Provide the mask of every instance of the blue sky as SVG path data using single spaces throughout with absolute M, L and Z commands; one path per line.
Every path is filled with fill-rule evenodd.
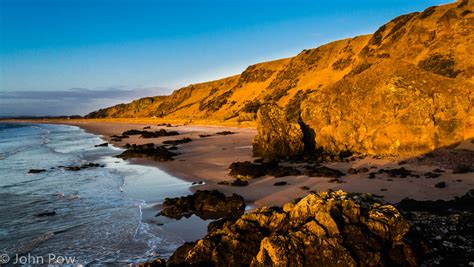
M 201 1 L 167 0 L 0 0 L 0 116 L 11 115 L 50 115 L 84 113 L 96 108 L 130 100 L 136 97 L 169 93 L 173 89 L 193 83 L 211 80 L 239 73 L 250 64 L 294 55 L 306 48 L 315 47 L 334 40 L 373 32 L 381 25 L 394 17 L 405 13 L 422 10 L 429 6 L 442 4 L 448 1 L 424 0 L 345 1 L 261 0 L 207 0 Z M 82 104 L 79 92 L 86 92 L 87 97 Z M 40 101 L 42 95 L 46 99 L 47 105 Z M 36 99 L 27 95 L 37 95 Z M 78 104 L 72 107 L 69 102 Z M 98 97 L 91 97 L 96 92 Z

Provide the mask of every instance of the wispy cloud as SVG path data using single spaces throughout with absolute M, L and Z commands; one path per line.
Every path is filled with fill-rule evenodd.
M 0 92 L 0 116 L 22 116 L 26 115 L 45 116 L 70 115 L 76 114 L 83 115 L 97 109 L 102 108 L 121 103 L 125 103 L 141 97 L 167 94 L 170 90 L 166 88 L 138 88 L 134 89 L 112 88 L 101 90 L 95 90 L 84 88 L 71 88 L 71 89 L 60 91 L 12 91 Z

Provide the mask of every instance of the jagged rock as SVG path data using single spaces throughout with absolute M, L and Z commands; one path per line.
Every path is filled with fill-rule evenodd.
M 286 117 L 284 111 L 275 104 L 263 104 L 260 108 L 257 114 L 257 125 L 258 135 L 254 138 L 253 145 L 253 152 L 254 156 L 262 157 L 266 161 L 271 161 L 279 159 L 286 159 L 298 156 L 302 154 L 304 150 L 303 139 L 303 134 L 299 125 L 294 123 L 290 123 Z
M 271 208 L 264 207 L 247 213 L 236 220 L 221 221 L 208 228 L 209 232 L 203 239 L 183 245 L 169 259 L 168 266 L 198 265 L 203 266 L 240 266 L 244 265 L 261 266 L 386 266 L 394 265 L 416 266 L 417 262 L 410 244 L 406 243 L 404 238 L 409 229 L 409 225 L 394 207 L 372 196 L 364 194 L 352 194 L 339 191 L 311 194 L 294 204 L 287 204 L 282 208 L 275 207 Z
M 324 166 L 307 166 L 306 168 L 305 175 L 309 176 L 310 177 L 326 177 L 339 178 L 340 176 L 344 176 L 345 174 L 338 170 L 329 168 Z
M 176 154 L 172 152 L 168 151 L 169 150 L 162 146 L 157 147 L 152 143 L 141 145 L 132 144 L 134 145 L 128 145 L 126 151 L 116 157 L 127 159 L 125 158 L 146 158 L 157 161 L 171 161 Z
M 216 190 L 209 191 L 207 190 L 202 191 L 198 190 L 192 195 L 174 198 L 166 198 L 163 203 L 164 209 L 157 215 L 160 216 L 160 215 L 176 219 L 181 219 L 183 216 L 187 218 L 194 214 L 203 219 L 234 218 L 236 218 L 243 214 L 245 207 L 244 199 L 240 196 L 235 194 L 227 197 L 222 193 Z
M 45 169 L 30 169 L 28 172 L 28 174 L 35 174 L 43 172 L 47 172 L 46 171 Z

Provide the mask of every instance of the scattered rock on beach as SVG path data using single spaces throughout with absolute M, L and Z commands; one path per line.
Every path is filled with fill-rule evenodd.
M 149 144 L 139 145 L 133 144 L 128 146 L 126 151 L 116 157 L 127 159 L 125 158 L 147 158 L 153 160 L 162 162 L 167 161 L 171 161 L 176 154 L 170 151 L 163 146 L 155 147 L 154 143 L 147 143 Z
M 275 181 L 274 186 L 281 186 L 289 184 L 288 183 L 284 181 L 280 181 L 282 182 L 276 182 Z
M 356 168 L 351 168 L 348 170 L 348 174 L 354 174 L 365 173 L 369 172 L 369 169 L 365 167 L 361 167 L 363 168 L 354 169 Z
M 341 176 L 344 176 L 345 174 L 338 170 L 329 168 L 324 166 L 307 166 L 306 168 L 305 175 L 309 176 L 310 177 L 326 177 L 337 178 Z
M 413 174 L 412 171 L 408 170 L 404 167 L 400 167 L 402 168 L 388 169 L 379 169 L 378 172 L 380 174 L 386 173 L 389 177 L 394 177 L 405 178 L 409 176 L 411 177 L 415 177 L 417 176 Z
M 237 178 L 244 179 L 249 179 L 256 178 L 267 175 L 278 177 L 293 176 L 297 176 L 303 174 L 299 170 L 290 166 L 282 166 L 277 162 L 273 161 L 273 162 L 257 164 L 246 161 L 244 162 L 235 162 L 230 165 L 229 168 L 231 170 L 229 174 Z
M 436 188 L 445 188 L 446 186 L 446 182 L 440 182 L 434 185 Z
M 263 166 L 259 164 L 254 164 L 248 161 L 244 161 L 246 162 L 233 162 L 229 167 L 230 171 L 229 175 L 230 175 L 237 178 L 244 179 L 251 179 L 260 177 L 266 175 L 266 168 Z
M 47 171 L 44 169 L 30 169 L 28 172 L 28 174 L 35 174 L 45 172 Z
M 152 132 L 151 131 L 133 130 L 129 130 L 122 133 L 122 135 L 128 135 L 126 136 L 135 135 L 140 135 L 141 138 L 154 138 L 166 136 L 173 136 L 178 135 L 180 134 L 176 131 L 167 131 L 163 129 L 160 129 L 160 130 Z
M 243 187 L 244 186 L 248 186 L 249 182 L 248 181 L 237 178 L 237 179 L 231 182 L 230 185 L 233 186 Z
M 222 132 L 217 132 L 214 134 L 219 135 L 225 135 L 223 136 L 227 135 L 236 134 L 236 132 L 228 131 L 220 131 Z
M 222 193 L 216 190 L 209 191 L 207 190 L 202 191 L 198 190 L 192 195 L 174 198 L 166 198 L 163 203 L 164 208 L 158 215 L 158 216 L 162 215 L 170 218 L 179 219 L 183 217 L 187 218 L 194 214 L 203 219 L 234 218 L 236 218 L 243 214 L 245 208 L 245 204 L 244 200 L 241 196 L 234 194 L 230 196 L 226 196 Z
M 191 142 L 192 140 L 193 139 L 187 137 L 185 138 L 174 140 L 168 140 L 161 142 L 164 144 L 169 145 L 173 145 L 173 146 L 182 144 Z

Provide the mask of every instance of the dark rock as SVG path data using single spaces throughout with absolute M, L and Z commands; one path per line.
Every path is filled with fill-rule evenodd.
M 46 211 L 39 213 L 34 216 L 38 217 L 48 217 L 53 216 L 57 214 L 54 210 L 49 210 L 47 211 Z
M 156 125 L 158 126 L 171 127 L 173 126 L 169 123 L 162 123 L 160 124 Z
M 214 134 L 219 135 L 227 135 L 236 134 L 236 132 L 228 131 L 220 131 L 222 132 L 217 132 Z
M 368 168 L 364 167 L 358 169 L 350 168 L 348 171 L 349 174 L 367 173 L 369 170 Z
M 396 205 L 411 225 L 410 231 L 407 236 L 414 241 L 419 240 L 420 245 L 418 250 L 424 252 L 423 261 L 423 266 L 468 266 L 470 262 L 474 261 L 474 228 L 474 190 L 471 190 L 464 195 L 448 201 L 439 200 L 435 201 L 419 201 L 411 199 L 405 199 Z
M 305 190 L 309 190 L 311 189 L 307 186 L 303 186 L 301 187 L 300 188 L 300 189 Z
M 204 138 L 212 136 L 211 134 L 199 134 L 200 139 L 201 138 Z
M 253 164 L 248 161 L 244 161 L 246 162 L 235 162 L 233 163 L 229 166 L 230 172 L 229 174 L 234 177 L 242 179 L 248 179 L 257 178 L 266 175 L 266 168 L 262 165 L 257 164 Z
M 437 178 L 441 176 L 443 174 L 439 173 L 430 172 L 426 173 L 423 175 L 427 178 Z
M 371 179 L 375 179 L 376 177 L 376 173 L 375 172 L 371 172 L 371 174 L 370 172 L 368 178 Z
M 124 135 L 130 136 L 131 135 L 141 135 L 142 138 L 154 138 L 166 136 L 173 136 L 178 135 L 180 134 L 176 131 L 169 131 L 169 132 L 163 129 L 160 129 L 160 130 L 152 132 L 148 131 L 136 130 L 129 130 L 122 133 L 122 137 Z
M 453 174 L 460 174 L 464 173 L 473 172 L 473 170 L 470 165 L 464 164 L 460 164 L 456 166 L 453 170 Z
M 45 169 L 31 169 L 27 172 L 30 174 L 34 174 L 43 172 L 47 172 L 46 171 Z
M 102 143 L 98 145 L 95 145 L 95 147 L 108 147 L 108 143 Z
M 305 175 L 309 176 L 310 177 L 324 177 L 339 178 L 340 176 L 344 176 L 345 174 L 338 170 L 329 168 L 324 166 L 318 167 L 319 166 L 311 167 L 308 166 L 306 172 L 305 170 Z
M 327 182 L 334 183 L 345 183 L 345 182 L 337 178 L 333 178 L 331 179 Z
M 162 215 L 170 218 L 179 219 L 183 217 L 189 217 L 194 214 L 203 219 L 234 218 L 238 217 L 243 214 L 245 208 L 245 204 L 244 200 L 241 196 L 234 194 L 228 197 L 216 190 L 209 191 L 207 190 L 202 191 L 198 190 L 192 195 L 175 198 L 166 198 L 163 203 L 164 208 L 158 215 L 158 216 Z
M 446 186 L 446 182 L 440 182 L 434 185 L 436 188 L 445 188 Z
M 230 184 L 229 181 L 221 181 L 216 184 L 220 185 L 229 185 Z
M 129 146 L 128 149 L 121 154 L 116 157 L 127 159 L 125 158 L 146 158 L 161 162 L 166 161 L 171 161 L 176 154 L 167 150 L 164 146 L 155 147 L 154 143 L 148 143 L 150 144 L 138 145 L 134 144 Z
M 284 181 L 280 181 L 282 182 L 276 182 L 275 181 L 274 186 L 281 186 L 289 184 L 288 183 Z
M 152 127 L 148 126 L 144 126 L 146 127 L 143 127 L 143 129 L 150 129 Z
M 236 220 L 218 221 L 211 226 L 207 235 L 201 240 L 184 244 L 169 259 L 169 266 L 313 266 L 378 266 L 383 262 L 383 266 L 418 266 L 412 247 L 404 238 L 409 230 L 409 225 L 395 208 L 379 199 L 363 194 L 351 194 L 338 191 L 311 194 L 294 204 L 286 204 L 283 208 L 275 207 L 265 207 L 248 212 Z
M 377 172 L 381 174 L 385 173 L 388 174 L 389 177 L 394 177 L 405 178 L 409 176 L 414 177 L 414 176 L 412 173 L 412 171 L 405 169 L 407 168 L 401 167 L 402 168 L 392 169 L 387 169 L 389 170 L 383 169 L 381 169 Z
M 201 185 L 206 183 L 203 181 L 196 181 L 191 183 L 193 184 L 191 185 Z
M 81 171 L 79 170 L 90 168 L 105 167 L 105 165 L 91 162 L 92 163 L 88 163 L 78 166 L 67 166 L 63 167 L 65 170 L 70 171 Z
M 237 179 L 230 183 L 232 184 L 229 185 L 233 186 L 237 186 L 241 187 L 246 186 L 250 183 L 248 181 L 237 178 Z
M 167 140 L 162 142 L 163 144 L 172 145 L 178 145 L 191 142 L 193 140 L 190 138 L 186 138 L 188 137 L 176 140 Z

